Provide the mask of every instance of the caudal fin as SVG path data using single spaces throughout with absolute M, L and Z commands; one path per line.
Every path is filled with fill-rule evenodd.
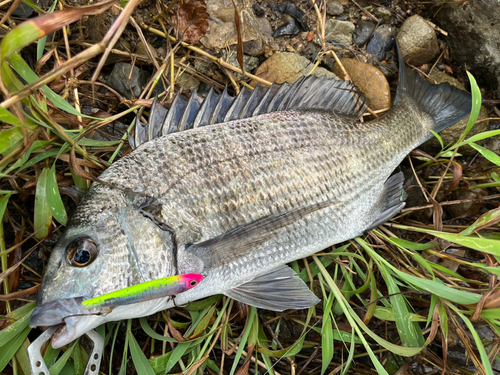
M 424 112 L 428 113 L 435 121 L 434 131 L 438 132 L 452 125 L 470 113 L 472 105 L 472 99 L 470 94 L 447 83 L 443 83 L 436 85 L 427 82 L 405 64 L 398 46 L 397 46 L 399 58 L 399 72 L 398 87 L 395 100 L 395 104 L 400 100 L 403 94 L 410 96 Z

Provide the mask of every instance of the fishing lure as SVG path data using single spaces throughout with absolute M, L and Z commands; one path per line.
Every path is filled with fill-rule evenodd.
M 93 298 L 86 300 L 82 302 L 83 307 L 88 309 L 96 307 L 113 307 L 137 303 L 168 296 L 173 296 L 186 291 L 196 286 L 203 280 L 203 276 L 198 274 L 186 274 L 158 279 L 138 284 Z

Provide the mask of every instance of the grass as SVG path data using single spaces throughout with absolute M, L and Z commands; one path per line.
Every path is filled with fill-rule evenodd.
M 476 168 L 464 169 L 457 189 L 485 188 L 489 197 L 483 198 L 482 210 L 453 224 L 417 221 L 409 215 L 416 210 L 402 212 L 390 225 L 384 225 L 366 235 L 302 260 L 293 262 L 292 266 L 322 300 L 321 304 L 304 311 L 288 311 L 281 314 L 258 310 L 220 295 L 144 318 L 105 324 L 96 330 L 104 337 L 106 346 L 101 371 L 106 374 L 210 373 L 245 374 L 250 370 L 262 374 L 326 374 L 367 373 L 390 374 L 424 364 L 452 373 L 470 373 L 470 369 L 447 359 L 450 346 L 460 340 L 471 363 L 481 374 L 493 374 L 491 362 L 499 358 L 500 311 L 498 282 L 500 252 L 499 211 L 494 200 L 500 186 L 499 157 L 476 142 L 500 134 L 497 130 L 466 137 L 476 120 L 481 101 L 479 88 L 470 74 L 474 105 L 467 129 L 456 144 L 447 146 L 433 159 L 413 158 L 417 169 L 429 171 L 424 187 L 435 188 L 432 197 L 452 184 L 456 173 L 448 172 L 461 148 L 472 147 L 482 156 Z M 82 189 L 89 187 L 86 178 L 98 175 L 124 151 L 129 152 L 125 134 L 112 141 L 96 141 L 89 136 L 91 132 L 119 119 L 126 121 L 132 130 L 134 122 L 129 116 L 141 107 L 140 101 L 122 101 L 108 118 L 83 116 L 73 105 L 92 95 L 83 85 L 76 85 L 76 92 L 57 93 L 46 85 L 65 74 L 75 79 L 74 68 L 100 53 L 110 53 L 114 41 L 133 11 L 135 3 L 130 1 L 99 47 L 79 48 L 67 62 L 40 77 L 25 60 L 26 48 L 50 32 L 43 24 L 31 22 L 13 30 L 2 39 L 0 60 L 4 101 L 0 106 L 0 118 L 4 123 L 0 135 L 0 171 L 2 178 L 0 205 L 0 247 L 3 314 L 0 318 L 0 373 L 30 374 L 26 348 L 39 332 L 29 330 L 28 319 L 34 307 L 33 294 L 41 283 L 41 273 L 26 263 L 27 256 L 46 243 L 45 237 L 61 231 L 75 205 L 67 190 L 72 184 Z M 44 348 L 44 359 L 52 374 L 82 374 L 89 352 L 87 339 L 81 339 L 61 349 Z M 187 52 L 170 36 L 173 43 L 161 71 L 174 78 L 184 71 L 181 65 L 167 65 Z M 50 15 L 58 26 L 60 38 L 69 31 L 68 25 L 86 14 L 94 14 L 103 8 L 97 6 L 76 14 L 69 21 L 56 12 Z M 140 26 L 163 36 L 161 22 L 157 19 Z M 57 48 L 45 42 L 38 44 L 38 59 Z M 197 47 L 184 44 L 191 53 L 219 61 Z M 482 326 L 490 329 L 495 340 L 489 341 L 477 333 Z M 29 294 L 19 287 L 20 282 L 31 287 Z M 466 250 L 463 254 L 446 251 L 450 249 Z M 223 69 L 239 70 L 223 62 Z

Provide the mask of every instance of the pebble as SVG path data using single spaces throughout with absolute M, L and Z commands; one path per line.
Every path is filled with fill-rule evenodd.
M 390 51 L 394 43 L 395 37 L 395 29 L 389 25 L 384 24 L 378 27 L 375 31 L 367 47 L 367 53 L 373 56 L 376 60 L 381 61 L 385 60 L 386 56 L 386 52 Z
M 442 139 L 445 146 L 451 143 L 455 143 L 459 139 L 466 127 L 470 116 L 467 116 L 455 124 L 443 130 L 439 134 Z M 446 82 L 460 89 L 464 90 L 464 88 L 458 80 L 435 68 L 430 75 L 431 78 L 438 83 Z M 434 137 L 419 147 L 424 151 L 430 154 L 436 154 L 441 150 L 441 146 L 437 138 Z M 474 125 L 474 126 L 468 134 L 467 138 L 476 134 L 489 130 L 489 121 L 483 121 Z M 471 147 L 465 146 L 460 148 L 459 153 L 463 155 L 473 155 L 477 152 Z M 478 119 L 479 120 L 487 118 L 488 114 L 486 108 L 482 107 Z M 477 142 L 482 145 L 483 141 Z
M 326 23 L 325 36 L 325 41 L 331 41 L 336 42 L 346 46 L 350 46 L 352 42 L 352 36 L 354 32 L 355 28 L 354 24 L 349 21 L 340 21 L 335 19 L 331 19 Z
M 326 10 L 327 14 L 331 16 L 336 16 L 341 15 L 344 11 L 344 5 L 338 1 L 336 0 L 334 0 L 327 3 Z
M 282 83 L 285 82 L 293 83 L 302 76 L 308 74 L 314 65 L 307 58 L 295 53 L 286 52 L 282 53 L 275 53 L 258 67 L 254 74 L 259 77 L 272 82 Z M 317 76 L 324 76 L 335 79 L 339 79 L 336 75 L 323 68 L 319 67 L 315 69 L 313 74 Z M 255 80 L 249 84 L 254 87 L 258 84 Z
M 392 15 L 390 10 L 386 8 L 382 7 L 376 7 L 373 13 L 381 22 L 388 22 L 390 19 Z
M 389 83 L 383 73 L 373 66 L 355 59 L 342 59 L 341 62 L 353 82 L 360 90 L 369 101 L 369 107 L 373 110 L 378 110 L 388 108 L 391 106 L 391 99 Z M 338 77 L 343 77 L 343 73 L 340 66 L 337 63 L 332 70 Z
M 354 43 L 360 48 L 365 46 L 372 34 L 376 26 L 373 22 L 360 20 L 357 23 L 353 36 Z
M 396 38 L 404 61 L 412 65 L 417 66 L 430 62 L 434 58 L 440 53 L 436 35 L 434 30 L 420 15 L 415 15 L 408 18 L 403 24 Z
M 128 99 L 138 98 L 149 79 L 150 74 L 136 66 L 126 63 L 120 62 L 115 64 L 112 71 L 106 79 L 106 84 Z M 132 75 L 130 73 L 133 66 Z

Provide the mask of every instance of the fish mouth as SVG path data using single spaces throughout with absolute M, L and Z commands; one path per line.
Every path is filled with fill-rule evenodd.
M 87 310 L 82 307 L 83 296 L 69 299 L 56 300 L 48 302 L 41 306 L 37 306 L 30 318 L 29 326 L 33 328 L 40 326 L 49 326 L 62 325 L 52 336 L 52 345 L 54 349 L 60 348 L 68 344 L 92 329 L 99 325 L 103 318 L 101 312 L 97 310 Z

